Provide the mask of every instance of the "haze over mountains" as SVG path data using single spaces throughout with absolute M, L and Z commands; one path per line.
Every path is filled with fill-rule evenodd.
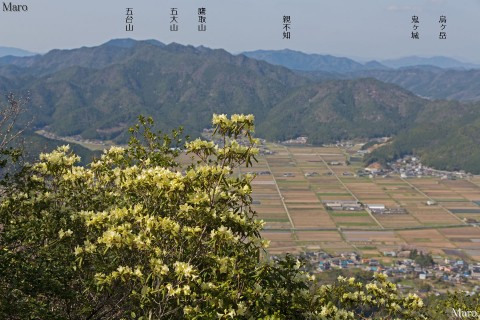
M 392 68 L 397 68 L 417 66 L 427 65 L 441 68 L 458 69 L 479 69 L 480 65 L 462 62 L 458 60 L 452 58 L 440 56 L 430 57 L 429 58 L 414 56 L 405 57 L 396 59 L 382 60 L 381 63 L 386 66 Z
M 10 47 L 6 47 L 0 46 L 0 57 L 9 56 L 15 56 L 19 57 L 36 55 L 37 54 L 26 50 Z
M 301 74 L 314 80 L 343 79 L 355 79 L 369 77 L 385 82 L 399 85 L 420 96 L 432 99 L 441 99 L 471 101 L 480 101 L 480 66 L 461 62 L 452 58 L 442 57 L 423 58 L 415 56 L 392 60 L 372 61 L 362 64 L 351 59 L 335 57 L 329 55 L 307 54 L 301 52 L 289 50 L 258 50 L 260 51 L 244 52 L 247 56 L 257 59 L 263 60 L 276 65 L 281 65 L 296 71 Z
M 400 151 L 394 148 L 376 156 L 386 160 L 398 153 L 416 152 L 426 158 L 439 150 L 448 150 L 460 155 L 466 151 L 477 154 L 478 141 L 475 135 L 480 117 L 480 105 L 476 103 L 461 103 L 453 101 L 431 101 L 421 98 L 399 86 L 375 80 L 369 73 L 377 72 L 381 76 L 396 78 L 392 72 L 410 72 L 406 70 L 374 70 L 374 62 L 367 66 L 342 59 L 338 68 L 345 70 L 343 74 L 333 71 L 323 71 L 322 81 L 316 81 L 316 73 L 300 73 L 287 68 L 239 55 L 233 55 L 223 50 L 179 45 L 174 43 L 167 45 L 155 40 L 139 41 L 128 39 L 117 39 L 96 47 L 67 50 L 53 50 L 44 55 L 15 58 L 0 58 L 0 91 L 30 92 L 31 101 L 25 119 L 33 117 L 32 130 L 42 128 L 59 136 L 79 135 L 84 138 L 92 138 L 125 143 L 128 137 L 127 128 L 134 124 L 138 115 L 153 116 L 158 127 L 165 131 L 183 125 L 189 135 L 196 136 L 209 127 L 212 113 L 252 113 L 256 116 L 257 135 L 275 141 L 307 135 L 310 143 L 329 143 L 340 139 L 363 138 L 383 136 L 414 137 L 403 144 Z M 436 141 L 434 148 L 428 144 L 426 126 L 440 126 L 448 120 L 452 112 L 457 120 L 451 122 L 450 131 L 456 133 L 448 139 Z M 450 95 L 475 97 L 476 71 L 445 70 L 466 78 L 458 89 L 452 88 Z M 480 165 L 461 157 L 450 159 L 446 157 L 434 164 L 440 168 L 463 168 L 468 171 L 480 172 Z M 441 80 L 442 69 L 429 67 L 414 69 L 427 76 L 437 75 L 436 82 Z M 335 57 L 329 57 L 324 62 L 316 61 L 334 69 Z M 357 67 L 355 72 L 346 71 Z
M 302 52 L 285 49 L 276 51 L 272 50 L 262 50 L 247 52 L 243 52 L 242 54 L 248 57 L 268 62 L 275 65 L 281 65 L 293 70 L 306 71 L 321 71 L 337 73 L 346 73 L 365 70 L 369 70 L 373 68 L 384 69 L 388 68 L 377 62 L 362 64 L 351 59 L 343 57 L 337 57 L 330 55 L 306 54 Z
M 449 69 L 480 69 L 480 65 L 462 62 L 452 58 L 440 56 L 430 57 L 424 57 L 412 56 L 378 61 L 372 60 L 365 63 L 361 63 L 349 58 L 343 57 L 338 57 L 330 55 L 310 54 L 305 53 L 288 49 L 281 50 L 260 50 L 244 52 L 242 54 L 255 59 L 266 61 L 273 64 L 287 67 L 294 70 L 305 71 L 322 71 L 340 73 L 347 73 L 368 70 L 377 70 L 418 66 L 430 66 Z

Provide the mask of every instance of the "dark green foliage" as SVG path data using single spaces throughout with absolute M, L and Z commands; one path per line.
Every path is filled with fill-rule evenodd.
M 409 130 L 402 131 L 394 138 L 392 143 L 375 150 L 365 158 L 367 164 L 377 161 L 383 164 L 409 154 L 420 156 L 423 164 L 442 170 L 454 171 L 462 169 L 472 173 L 480 173 L 480 149 L 477 147 L 480 141 L 480 106 L 476 104 L 461 104 L 453 102 L 434 103 L 432 102 L 420 113 L 416 121 Z
M 19 59 L 11 63 L 22 68 L 22 73 L 10 73 L 7 66 L 0 68 L 0 75 L 5 75 L 4 86 L 22 91 L 28 88 L 31 93 L 31 106 L 28 111 L 30 118 L 34 117 L 33 127 L 39 128 L 49 125 L 48 130 L 60 136 L 81 135 L 85 138 L 94 138 L 126 143 L 128 139 L 127 129 L 135 123 L 138 114 L 145 114 L 153 117 L 158 128 L 168 131 L 181 126 L 187 127 L 190 135 L 199 136 L 203 129 L 209 127 L 212 113 L 255 113 L 257 123 L 264 121 L 270 108 L 281 100 L 296 87 L 311 82 L 286 69 L 241 56 L 233 56 L 224 51 L 173 44 L 166 46 L 148 41 L 131 41 L 121 44 L 114 41 L 97 47 L 68 50 L 54 50 L 43 56 Z
M 395 136 L 393 143 L 377 150 L 367 157 L 367 162 L 378 161 L 383 163 L 409 153 L 417 153 L 427 165 L 446 170 L 462 169 L 475 173 L 479 172 L 480 154 L 477 147 L 480 113 L 478 105 L 463 105 L 453 102 L 431 101 L 420 98 L 396 86 L 369 79 L 327 81 L 316 83 L 287 69 L 251 59 L 242 55 L 232 56 L 225 51 L 174 44 L 166 45 L 153 41 L 138 41 L 125 39 L 112 41 L 97 47 L 68 50 L 54 50 L 43 56 L 17 58 L 0 68 L 0 89 L 25 91 L 27 87 L 31 91 L 29 109 L 19 121 L 19 125 L 24 125 L 33 119 L 32 130 L 43 128 L 60 136 L 80 135 L 84 138 L 108 140 L 122 144 L 128 142 L 128 128 L 134 124 L 139 113 L 155 118 L 156 128 L 167 132 L 181 126 L 188 128 L 188 134 L 197 138 L 209 125 L 211 113 L 253 113 L 256 118 L 257 136 L 277 142 L 305 135 L 312 144 L 330 143 L 344 139 Z M 422 67 L 422 73 L 416 69 L 412 73 L 428 74 L 417 79 L 419 88 L 449 79 L 441 70 Z M 460 93 L 463 83 L 459 79 L 444 89 Z M 465 81 L 477 79 L 477 71 L 464 72 Z M 399 82 L 410 70 L 400 70 Z M 460 77 L 456 72 L 450 70 L 448 75 Z M 474 84 L 466 85 L 476 89 Z
M 480 70 L 460 70 L 442 69 L 434 67 L 409 67 L 396 70 L 372 70 L 356 72 L 349 75 L 352 78 L 372 77 L 381 81 L 398 85 L 419 95 L 425 97 L 430 97 L 436 99 L 461 100 L 464 101 L 476 101 L 480 100 Z
M 4 185 L 1 196 L 2 204 L 0 211 L 0 319 L 119 319 L 123 313 L 114 305 L 121 302 L 128 289 L 118 288 L 97 294 L 92 276 L 92 266 L 80 269 L 73 250 L 77 246 L 84 244 L 86 237 L 86 229 L 82 224 L 77 214 L 83 210 L 105 210 L 116 200 L 108 194 L 112 185 L 100 185 L 97 191 L 83 187 L 80 180 L 73 191 L 68 189 L 69 182 L 60 178 L 74 168 L 71 163 L 66 171 L 63 165 L 49 169 L 55 174 L 39 178 L 36 170 L 27 165 L 12 179 L 1 181 Z M 147 155 L 152 161 L 152 165 L 169 166 L 176 164 L 173 160 L 178 152 L 169 148 L 181 142 L 177 130 L 171 136 L 151 132 L 152 120 L 140 117 L 139 125 L 131 129 L 132 136 L 129 149 L 124 160 L 124 166 L 140 165 Z M 74 235 L 61 239 L 58 234 L 63 230 L 75 230 Z M 128 302 L 123 305 L 127 308 Z
M 458 310 L 475 312 L 480 316 L 480 295 L 477 293 L 472 295 L 465 292 L 447 292 L 447 294 L 438 295 L 432 295 L 428 296 L 425 302 L 429 306 L 428 311 L 429 319 L 463 319 L 466 317 L 456 317 L 454 311 L 458 314 Z M 473 316 L 472 319 L 476 319 Z
M 40 161 L 24 169 L 2 189 L 0 212 L 0 317 L 6 319 L 228 319 L 325 319 L 325 316 L 347 319 L 383 316 L 400 317 L 406 319 L 424 319 L 423 301 L 413 294 L 406 297 L 397 294 L 395 286 L 387 281 L 384 275 L 376 275 L 367 286 L 352 279 L 338 279 L 339 283 L 332 286 L 312 286 L 314 279 L 304 272 L 304 263 L 290 256 L 276 262 L 259 260 L 259 256 L 266 243 L 260 236 L 261 224 L 251 207 L 251 175 L 240 177 L 232 176 L 234 166 L 246 164 L 258 151 L 254 146 L 256 139 L 252 139 L 253 116 L 234 115 L 229 119 L 224 115 L 215 115 L 213 121 L 217 134 L 226 135 L 224 148 L 198 139 L 184 146 L 201 161 L 191 164 L 185 175 L 173 169 L 177 152 L 170 147 L 181 142 L 176 131 L 170 136 L 153 133 L 151 119 L 141 117 L 139 125 L 131 129 L 133 136 L 128 148 L 112 147 L 87 167 L 76 166 L 78 158 L 65 146 L 40 157 Z M 234 139 L 239 134 L 252 145 L 241 146 Z
M 422 267 L 426 267 L 431 266 L 435 263 L 434 262 L 432 257 L 430 253 L 425 254 L 422 252 L 419 253 L 416 249 L 415 249 L 410 252 L 409 259 L 411 259 L 413 260 Z
M 330 81 L 299 88 L 271 110 L 266 121 L 259 124 L 258 135 L 274 140 L 285 140 L 303 135 L 308 136 L 309 142 L 314 144 L 331 143 L 338 140 L 362 137 L 378 137 L 392 135 L 411 125 L 426 101 L 398 87 L 384 84 L 373 79 L 361 79 L 363 80 L 340 81 Z
M 22 156 L 24 160 L 31 163 L 37 160 L 40 153 L 44 153 L 52 151 L 58 147 L 67 143 L 63 141 L 55 140 L 43 137 L 27 129 L 23 134 L 24 143 L 23 144 L 24 149 Z M 101 154 L 101 151 L 92 151 L 80 145 L 71 143 L 70 145 L 73 152 L 80 157 L 79 164 L 84 165 L 90 163 L 93 159 Z
M 154 164 L 171 167 L 175 167 L 179 166 L 175 159 L 179 154 L 184 145 L 184 141 L 181 139 L 183 128 L 179 128 L 178 130 L 172 130 L 171 135 L 164 134 L 160 131 L 154 132 L 153 129 L 154 123 L 151 117 L 146 118 L 143 116 L 139 116 L 137 124 L 129 129 L 130 136 L 128 153 L 129 155 L 125 160 L 127 165 L 141 165 L 148 159 Z
M 442 99 L 472 101 L 480 101 L 480 72 L 477 65 L 475 69 L 470 69 L 471 65 L 458 63 L 457 69 L 444 69 L 430 65 L 425 65 L 425 61 L 417 61 L 418 66 L 412 66 L 396 69 L 391 69 L 375 61 L 370 62 L 363 65 L 350 59 L 325 55 L 307 54 L 286 49 L 277 51 L 269 50 L 261 50 L 243 53 L 252 58 L 263 60 L 276 65 L 280 65 L 294 70 L 299 74 L 314 80 L 319 81 L 338 79 L 345 79 L 374 78 L 381 81 L 398 85 L 423 97 L 430 97 L 436 99 Z M 452 61 L 436 61 L 452 65 Z

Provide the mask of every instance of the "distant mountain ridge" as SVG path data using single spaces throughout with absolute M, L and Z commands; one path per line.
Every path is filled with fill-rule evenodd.
M 17 48 L 10 47 L 6 47 L 0 46 L 0 57 L 11 56 L 20 57 L 36 55 L 38 53 L 35 53 L 25 50 Z
M 463 70 L 449 69 L 443 69 L 431 66 L 418 66 L 414 67 L 407 67 L 395 70 L 367 70 L 349 74 L 344 77 L 354 79 L 358 78 L 371 77 L 381 81 L 398 85 L 409 90 L 418 95 L 432 99 L 442 99 L 464 101 L 480 101 L 480 69 Z M 323 74 L 318 76 L 323 79 Z
M 69 67 L 83 67 L 91 69 L 100 69 L 112 64 L 125 62 L 125 59 L 129 59 L 137 46 L 151 45 L 160 48 L 166 47 L 163 43 L 155 40 L 149 40 L 140 42 L 132 39 L 113 39 L 99 46 L 91 47 L 83 47 L 75 49 L 55 49 L 50 51 L 43 55 L 39 55 L 24 57 L 6 57 L 0 58 L 0 66 L 6 66 L 19 68 L 17 72 L 26 74 L 36 76 L 40 76 L 54 73 Z
M 409 56 L 397 59 L 382 60 L 381 63 L 386 66 L 392 68 L 398 68 L 419 66 L 426 65 L 437 67 L 445 69 L 480 69 L 480 65 L 462 62 L 458 60 L 451 58 L 442 56 L 428 57 Z
M 309 54 L 285 49 L 287 50 L 261 50 L 242 53 L 253 58 L 263 60 L 276 65 L 281 65 L 315 81 L 358 79 L 368 77 L 374 78 L 378 80 L 402 86 L 420 96 L 432 99 L 442 99 L 466 101 L 480 101 L 480 66 L 464 63 L 457 60 L 445 57 L 437 57 L 429 58 L 413 57 L 391 60 L 386 60 L 381 63 L 377 61 L 370 61 L 363 64 L 347 58 L 341 58 L 328 55 Z
M 313 54 L 309 54 L 299 51 L 287 49 L 281 50 L 261 50 L 242 52 L 246 56 L 271 63 L 277 65 L 281 65 L 293 70 L 304 71 L 319 71 L 341 73 L 339 74 L 370 70 L 381 70 L 398 69 L 408 67 L 413 67 L 430 66 L 445 69 L 459 69 L 463 70 L 476 69 L 480 69 L 480 65 L 464 62 L 448 57 L 441 56 L 429 57 L 424 57 L 412 56 L 395 59 L 388 59 L 379 61 L 373 60 L 363 63 L 357 61 L 346 57 L 338 57 L 330 55 Z
M 138 114 L 153 115 L 159 127 L 167 130 L 183 125 L 194 135 L 198 135 L 205 127 L 209 127 L 212 113 L 255 113 L 259 122 L 263 120 L 271 107 L 280 101 L 294 88 L 312 82 L 287 69 L 243 56 L 234 56 L 221 49 L 214 50 L 203 47 L 184 46 L 174 43 L 164 45 L 157 41 L 138 41 L 119 39 L 96 47 L 67 50 L 53 50 L 44 55 L 19 59 L 0 68 L 0 88 L 31 91 L 31 114 L 35 116 L 34 126 L 39 127 L 48 126 L 51 131 L 59 136 L 80 135 L 86 138 L 111 139 L 123 144 L 127 138 L 127 128 L 135 122 Z
M 212 113 L 250 113 L 255 115 L 257 136 L 276 141 L 307 135 L 310 143 L 319 144 L 360 137 L 397 136 L 407 151 L 422 154 L 422 158 L 429 159 L 429 155 L 445 150 L 461 155 L 471 152 L 480 155 L 474 134 L 480 122 L 480 103 L 465 104 L 457 102 L 431 101 L 421 98 L 398 86 L 373 79 L 369 72 L 383 72 L 385 77 L 396 77 L 392 70 L 367 70 L 341 74 L 320 70 L 324 79 L 320 83 L 282 66 L 274 65 L 242 55 L 233 55 L 222 49 L 187 46 L 174 43 L 166 45 L 155 40 L 137 41 L 130 39 L 116 39 L 95 47 L 85 47 L 69 50 L 53 50 L 41 56 L 19 58 L 12 61 L 0 60 L 4 64 L 0 68 L 0 91 L 30 92 L 31 102 L 25 117 L 26 121 L 34 118 L 32 129 L 44 128 L 58 136 L 80 135 L 84 139 L 92 138 L 124 143 L 128 138 L 128 129 L 140 114 L 153 117 L 158 127 L 166 131 L 183 125 L 190 136 L 198 136 L 204 128 L 209 128 Z M 432 147 L 426 140 L 435 129 L 448 122 L 453 109 L 459 120 L 451 121 L 450 130 L 460 132 L 446 140 L 437 140 Z M 466 163 L 466 156 L 438 163 L 439 167 L 464 167 L 473 172 L 480 172 L 480 164 Z M 440 77 L 443 72 L 462 72 L 431 67 L 416 69 L 425 72 L 425 85 L 434 74 Z M 328 76 L 338 76 L 351 79 L 329 80 Z M 457 138 L 462 140 L 461 144 L 454 143 Z M 402 69 L 402 72 L 415 72 Z
M 260 50 L 241 53 L 248 57 L 268 62 L 277 65 L 281 65 L 293 70 L 306 71 L 320 71 L 340 73 L 345 73 L 365 70 L 369 70 L 373 68 L 378 69 L 388 69 L 379 62 L 371 62 L 366 64 L 362 64 L 351 59 L 342 57 L 336 57 L 331 55 L 307 54 L 302 52 L 286 49 L 282 50 Z

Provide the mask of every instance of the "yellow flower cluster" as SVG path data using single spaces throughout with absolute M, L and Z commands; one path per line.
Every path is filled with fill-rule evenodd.
M 119 280 L 125 282 L 133 278 L 136 279 L 142 279 L 143 275 L 141 267 L 137 267 L 134 269 L 128 266 L 119 266 L 116 270 L 107 275 L 103 273 L 95 273 L 95 280 L 97 285 L 112 284 L 115 280 Z
M 65 232 L 62 228 L 58 233 L 59 234 L 59 238 L 61 239 L 65 237 L 70 237 L 73 233 L 73 231 L 69 229 L 66 231 Z
M 179 277 L 184 278 L 196 278 L 197 276 L 196 274 L 197 272 L 193 266 L 188 263 L 178 261 L 174 263 L 174 268 L 175 272 Z
M 51 153 L 40 153 L 40 162 L 33 167 L 38 171 L 44 173 L 48 172 L 46 163 L 51 167 L 70 167 L 79 161 L 80 161 L 80 157 L 76 155 L 72 154 L 73 155 L 67 155 L 70 151 L 69 145 L 65 145 L 59 147 Z

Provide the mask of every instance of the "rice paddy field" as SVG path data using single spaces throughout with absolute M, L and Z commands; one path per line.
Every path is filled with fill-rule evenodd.
M 480 228 L 467 224 L 467 219 L 480 221 L 480 177 L 474 177 L 469 180 L 445 180 L 429 177 L 403 179 L 398 176 L 382 177 L 357 177 L 356 172 L 361 168 L 361 162 L 355 161 L 350 165 L 346 165 L 349 155 L 344 149 L 334 147 L 289 146 L 269 144 L 268 148 L 275 153 L 261 156 L 253 167 L 241 170 L 258 174 L 252 184 L 254 205 L 260 219 L 267 222 L 262 235 L 271 241 L 270 253 L 298 252 L 313 248 L 333 253 L 356 251 L 368 257 L 379 256 L 385 251 L 397 250 L 403 247 L 423 249 L 439 255 L 451 255 L 456 252 L 480 262 Z M 323 202 L 358 201 L 364 204 L 380 204 L 390 208 L 402 208 L 406 210 L 406 214 L 372 214 L 365 210 L 355 211 L 331 210 L 326 208 Z M 435 203 L 427 206 L 427 201 Z

